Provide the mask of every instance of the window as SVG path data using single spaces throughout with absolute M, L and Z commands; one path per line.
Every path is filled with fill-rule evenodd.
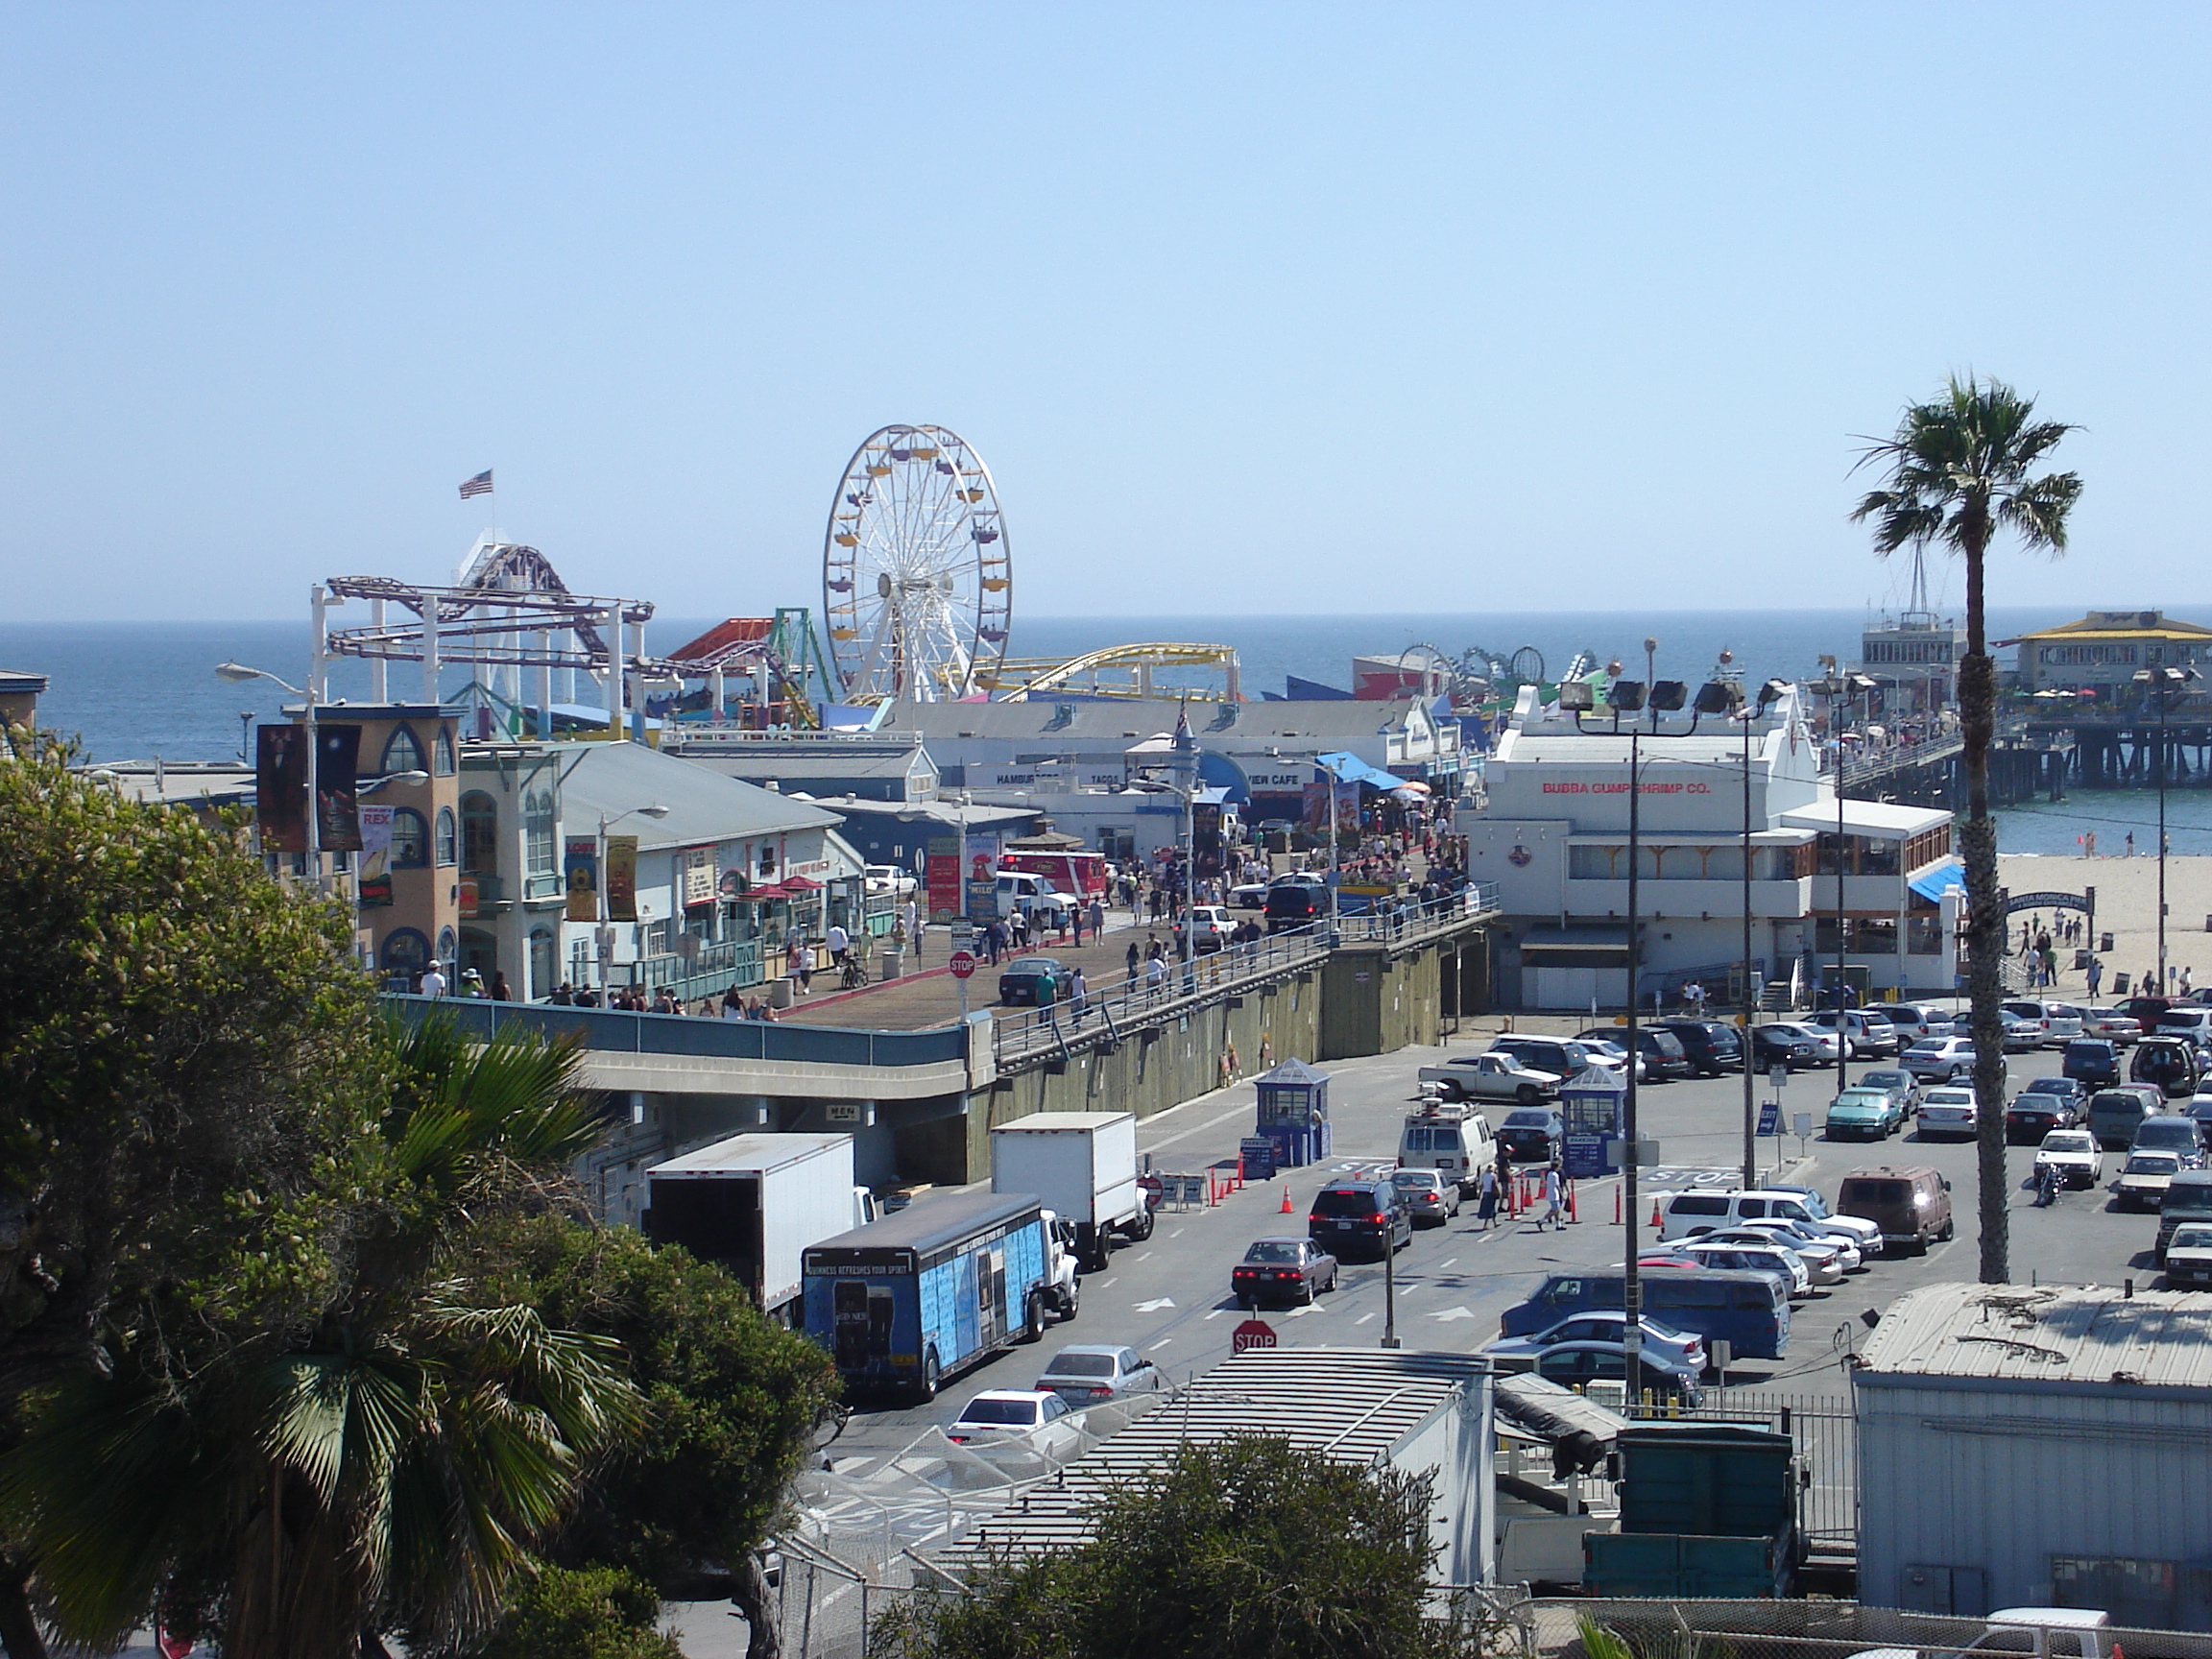
M 401 725 L 395 728 L 385 745 L 380 764 L 383 774 L 423 770 L 422 751 L 419 742 L 408 727 Z
M 451 808 L 442 806 L 438 811 L 436 822 L 436 862 L 440 867 L 453 866 L 457 859 L 457 826 L 455 816 Z
M 427 867 L 429 862 L 427 827 L 422 815 L 412 808 L 397 807 L 393 811 L 391 855 L 391 862 L 394 869 L 418 869 Z
M 388 934 L 379 947 L 380 965 L 388 974 L 412 975 L 421 971 L 429 958 L 429 948 L 427 938 L 416 928 L 402 927 Z
M 528 965 L 529 982 L 522 992 L 526 999 L 541 999 L 555 988 L 557 966 L 556 944 L 551 930 L 543 926 L 532 928 L 528 938 Z
M 554 797 L 550 788 L 526 791 L 524 799 L 524 830 L 526 873 L 531 876 L 548 876 L 555 873 L 556 849 Z
M 436 776 L 453 776 L 456 771 L 455 749 L 449 730 L 442 722 L 435 737 Z
M 497 824 L 497 805 L 488 793 L 473 791 L 463 796 L 461 801 L 462 870 L 473 874 L 494 874 L 498 867 L 496 843 Z
M 438 943 L 438 955 L 440 960 L 450 965 L 456 960 L 458 947 L 458 938 L 454 928 L 449 926 L 441 930 Z

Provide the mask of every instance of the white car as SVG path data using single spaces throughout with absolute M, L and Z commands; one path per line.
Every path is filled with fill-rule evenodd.
M 2045 1167 L 2056 1167 L 2065 1187 L 2087 1189 L 2101 1185 L 2104 1166 L 2104 1154 L 2093 1136 L 2083 1130 L 2053 1130 L 2045 1135 L 2037 1149 L 2033 1165 L 2039 1181 Z
M 1918 1114 L 1918 1133 L 1923 1140 L 1946 1137 L 1974 1138 L 1978 1131 L 1978 1107 L 1974 1090 L 1964 1087 L 1939 1087 L 1929 1091 L 1923 1097 Z
M 1815 1251 L 1827 1250 L 1835 1256 L 1839 1275 L 1856 1271 L 1863 1264 L 1864 1256 L 1857 1240 L 1845 1235 L 1821 1232 L 1816 1223 L 1780 1219 L 1739 1222 L 1738 1231 L 1768 1234 L 1779 1243 L 1812 1259 Z
M 1691 1256 L 1716 1267 L 1765 1271 L 1776 1274 L 1791 1286 L 1792 1297 L 1809 1296 L 1813 1281 L 1810 1266 L 1795 1252 L 1777 1244 L 1715 1243 L 1702 1237 L 1692 1243 L 1668 1247 L 1675 1253 Z
M 917 878 L 895 865 L 867 865 L 864 870 L 864 886 L 868 894 L 886 894 L 902 898 L 914 892 L 918 887 Z
M 1268 883 L 1263 881 L 1241 883 L 1231 888 L 1227 896 L 1228 904 L 1232 907 L 1240 909 L 1262 910 L 1265 905 Z
M 1530 1107 L 1558 1095 L 1561 1080 L 1556 1074 L 1523 1066 L 1510 1053 L 1495 1051 L 1474 1056 L 1455 1057 L 1436 1066 L 1420 1068 L 1417 1081 L 1435 1085 L 1446 1101 L 1472 1098 L 1509 1099 Z
M 1194 953 L 1205 953 L 1221 950 L 1227 946 L 1232 932 L 1237 925 L 1231 922 L 1224 907 L 1209 905 L 1191 906 L 1187 914 L 1191 932 L 1191 949 Z M 1183 920 L 1178 920 L 1174 928 L 1174 937 L 1180 944 L 1185 924 Z
M 1059 1462 L 1076 1455 L 1082 1450 L 1082 1435 L 1070 1416 L 1071 1407 L 1059 1393 L 1042 1390 L 988 1390 L 974 1396 L 957 1419 L 944 1427 L 943 1433 L 951 1443 L 984 1449 L 1006 1447 L 1036 1453 Z
M 1840 1042 L 1833 1025 L 1825 1028 L 1807 1022 L 1771 1022 L 1761 1029 L 1786 1031 L 1802 1040 L 1813 1042 L 1818 1054 L 1815 1064 L 1832 1065 L 1838 1061 Z
M 2165 1271 L 2169 1288 L 2184 1284 L 2212 1286 L 2212 1225 L 2189 1223 L 2176 1228 L 2168 1242 Z
M 1858 1245 L 1863 1258 L 1870 1259 L 1884 1254 L 1883 1233 L 1879 1225 L 1863 1217 L 1834 1215 L 1817 1190 L 1810 1187 L 1787 1184 L 1773 1184 L 1762 1191 L 1772 1200 L 1767 1213 L 1802 1222 L 1824 1236 L 1845 1236 Z
M 1815 1284 L 1832 1284 L 1841 1280 L 1844 1272 L 1839 1248 L 1825 1243 L 1779 1237 L 1767 1228 L 1746 1226 L 1713 1233 L 1700 1238 L 1699 1243 L 1732 1244 L 1754 1247 L 1774 1247 L 1796 1257 L 1806 1267 L 1807 1279 L 1803 1288 L 1808 1289 Z

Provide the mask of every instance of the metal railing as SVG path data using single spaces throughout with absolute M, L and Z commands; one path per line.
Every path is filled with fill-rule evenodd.
M 2007 1647 L 1984 1642 L 1988 1627 L 1983 1619 L 1907 1611 L 1827 1599 L 1542 1599 L 1527 1600 L 1510 1609 L 1510 1622 L 1522 1631 L 1522 1659 L 1582 1655 L 1581 1625 L 1584 1620 L 1622 1636 L 1642 1659 L 1849 1659 L 1873 1647 L 1890 1653 L 1946 1659 L 1975 1645 L 2004 1652 Z M 2212 1633 L 2108 1625 L 2098 1630 L 2100 1651 L 2124 1651 L 2130 1659 L 2212 1659 Z
M 1144 968 L 1113 974 L 1087 989 L 1082 1002 L 1059 1001 L 1020 1013 L 1001 1012 L 992 1026 L 997 1064 L 1005 1069 L 1042 1056 L 1070 1053 L 1078 1046 L 1112 1040 L 1312 965 L 1342 945 L 1384 944 L 1393 949 L 1412 949 L 1499 912 L 1496 883 L 1473 883 L 1459 893 L 1429 902 L 1410 901 L 1384 911 L 1339 917 L 1333 926 L 1327 920 L 1194 956 L 1187 966 L 1179 956 L 1164 958 L 1164 973 L 1155 980 Z

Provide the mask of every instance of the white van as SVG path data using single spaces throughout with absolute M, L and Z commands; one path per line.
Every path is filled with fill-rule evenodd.
M 1487 1118 L 1475 1106 L 1458 1103 L 1437 1103 L 1407 1116 L 1402 1131 L 1398 1161 L 1400 1166 L 1408 1169 L 1433 1169 L 1456 1181 L 1463 1197 L 1473 1196 L 1479 1188 L 1481 1170 L 1498 1163 L 1498 1148 L 1495 1134 Z
M 1074 911 L 1076 900 L 1057 891 L 1047 878 L 1034 874 L 1001 871 L 996 878 L 998 912 L 1002 919 L 1019 911 L 1054 922 Z
M 1860 1217 L 1815 1214 L 1799 1194 L 1782 1191 L 1703 1190 L 1667 1194 L 1659 1200 L 1662 1240 L 1677 1240 L 1733 1227 L 1746 1220 L 1784 1219 L 1801 1222 L 1818 1232 L 1848 1236 L 1869 1257 L 1880 1254 L 1880 1227 Z

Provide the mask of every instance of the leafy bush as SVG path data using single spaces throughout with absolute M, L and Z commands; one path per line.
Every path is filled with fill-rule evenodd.
M 651 1587 L 636 1575 L 613 1567 L 575 1569 L 543 1568 L 517 1598 L 490 1639 L 470 1651 L 469 1659 L 681 1659 L 684 1651 L 673 1636 L 657 1628 L 660 1601 Z

